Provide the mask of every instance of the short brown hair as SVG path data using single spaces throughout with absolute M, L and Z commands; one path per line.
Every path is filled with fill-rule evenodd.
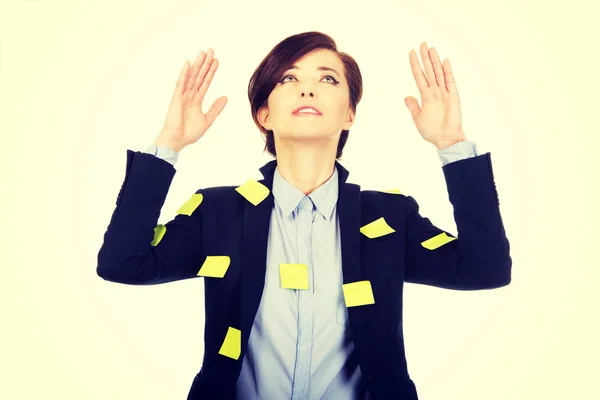
M 254 72 L 250 80 L 248 88 L 248 95 L 251 106 L 252 118 L 262 134 L 266 136 L 264 149 L 276 158 L 275 143 L 272 130 L 267 130 L 259 123 L 257 115 L 260 108 L 266 106 L 269 95 L 276 86 L 281 75 L 294 64 L 297 59 L 316 49 L 327 49 L 335 52 L 343 63 L 345 76 L 349 86 L 349 100 L 352 111 L 356 114 L 356 107 L 362 96 L 362 78 L 360 70 L 355 60 L 346 53 L 338 51 L 335 41 L 329 36 L 323 33 L 315 31 L 310 31 L 288 37 L 275 46 L 259 65 Z M 341 157 L 350 130 L 342 130 L 337 148 L 336 159 Z

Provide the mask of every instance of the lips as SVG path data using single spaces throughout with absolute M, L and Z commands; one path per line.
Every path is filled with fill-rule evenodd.
M 308 108 L 312 108 L 315 112 L 316 110 L 316 114 L 314 114 L 306 113 L 309 115 L 322 115 L 322 113 L 316 107 L 312 106 L 308 106 L 304 105 L 306 106 L 301 106 L 295 109 L 293 112 L 294 115 L 298 115 L 296 114 L 303 109 Z

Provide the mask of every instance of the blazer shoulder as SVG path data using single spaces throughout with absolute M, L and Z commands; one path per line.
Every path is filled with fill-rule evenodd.
M 361 202 L 368 206 L 377 207 L 413 207 L 414 198 L 407 194 L 403 194 L 396 191 L 388 191 L 374 190 L 361 190 Z

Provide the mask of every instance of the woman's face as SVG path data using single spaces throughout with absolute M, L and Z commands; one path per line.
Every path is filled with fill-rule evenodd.
M 281 140 L 292 141 L 308 141 L 333 142 L 337 147 L 337 142 L 342 130 L 349 130 L 354 120 L 354 115 L 350 108 L 349 97 L 349 87 L 345 77 L 343 64 L 335 52 L 325 49 L 316 49 L 296 61 L 295 67 L 286 71 L 278 78 L 280 81 L 270 94 L 267 101 L 268 106 L 260 109 L 258 113 L 258 118 L 262 125 L 267 129 L 273 130 L 276 143 Z M 297 108 L 304 105 L 311 106 L 320 111 L 321 115 L 303 114 L 294 115 L 293 111 Z M 320 70 L 319 67 L 326 67 L 334 70 Z

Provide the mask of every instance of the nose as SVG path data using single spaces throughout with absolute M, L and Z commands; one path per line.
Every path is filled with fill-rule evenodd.
M 314 94 L 311 92 L 308 94 L 312 97 L 314 97 Z M 303 98 L 305 94 L 305 93 L 303 91 L 302 96 Z

